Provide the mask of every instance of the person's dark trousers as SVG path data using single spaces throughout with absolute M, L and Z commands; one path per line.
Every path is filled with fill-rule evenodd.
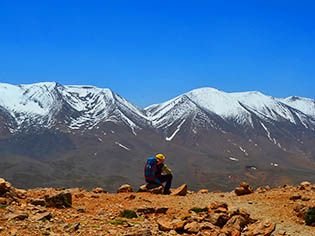
M 173 178 L 172 174 L 169 174 L 165 175 L 161 175 L 159 178 L 160 182 L 162 183 L 166 182 L 164 189 L 163 195 L 164 194 L 168 194 L 170 193 L 170 189 L 172 182 L 172 176 Z

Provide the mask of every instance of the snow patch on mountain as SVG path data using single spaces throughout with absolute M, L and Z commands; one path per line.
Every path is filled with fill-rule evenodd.
M 185 123 L 186 119 L 184 120 L 178 125 L 176 130 L 174 132 L 170 137 L 166 137 L 166 141 L 171 141 L 180 130 L 181 126 Z
M 279 101 L 283 102 L 283 103 L 296 109 L 302 112 L 307 115 L 311 116 L 311 117 L 315 118 L 315 100 L 313 99 L 306 98 L 302 97 L 292 96 L 291 97 L 279 99 Z

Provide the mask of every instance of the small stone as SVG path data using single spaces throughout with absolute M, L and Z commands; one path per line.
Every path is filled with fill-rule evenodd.
M 36 221 L 40 221 L 49 220 L 52 218 L 52 214 L 50 212 L 46 212 L 44 213 L 40 213 L 35 215 L 32 219 Z
M 46 206 L 46 201 L 43 199 L 31 199 L 30 202 L 30 204 L 37 206 L 37 205 L 42 206 Z
M 302 197 L 301 200 L 304 201 L 310 201 L 310 198 L 308 197 Z
M 95 188 L 92 190 L 92 192 L 97 194 L 106 193 L 106 192 L 103 188 L 99 187 Z
M 132 194 L 124 198 L 127 200 L 134 200 L 136 197 L 136 195 Z
M 200 230 L 200 225 L 196 222 L 192 222 L 190 223 L 189 223 L 184 226 L 184 230 L 189 233 L 198 233 Z
M 209 193 L 209 190 L 207 189 L 201 189 L 197 192 L 200 194 L 205 194 Z
M 6 215 L 5 218 L 9 220 L 26 220 L 24 219 L 28 218 L 29 215 L 26 213 L 10 213 Z
M 86 212 L 86 208 L 82 207 L 78 207 L 77 210 L 77 212 L 81 213 L 85 213 Z
M 278 233 L 278 235 L 286 235 L 286 231 L 282 230 L 279 230 Z
M 294 194 L 296 195 L 291 196 L 289 199 L 294 201 L 299 200 L 303 197 L 302 196 L 298 194 Z
M 122 185 L 121 185 L 117 191 L 117 193 L 126 193 L 133 192 L 133 190 L 131 186 L 132 185 L 126 184 Z
M 176 196 L 185 196 L 187 195 L 187 191 L 188 189 L 187 184 L 184 184 L 182 185 L 176 189 L 172 191 L 173 192 L 169 195 Z

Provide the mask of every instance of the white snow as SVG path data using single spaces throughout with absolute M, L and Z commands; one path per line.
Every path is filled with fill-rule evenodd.
M 196 114 L 197 110 L 200 108 L 209 113 L 213 113 L 225 119 L 234 119 L 237 123 L 249 125 L 254 128 L 252 112 L 263 120 L 281 121 L 285 120 L 293 124 L 297 123 L 298 118 L 304 126 L 308 128 L 309 119 L 301 114 L 295 109 L 286 104 L 280 99 L 265 95 L 257 91 L 249 92 L 228 93 L 211 88 L 199 88 L 201 89 L 196 89 L 163 103 L 159 105 L 157 104 L 145 108 L 148 118 L 156 128 L 167 127 L 177 120 L 182 119 L 193 112 Z M 208 120 L 208 124 L 212 124 L 210 120 Z M 314 106 L 314 116 L 315 114 L 315 104 Z M 312 125 L 315 125 L 314 120 Z
M 266 132 L 267 134 L 268 139 L 272 142 L 274 143 L 274 139 L 271 137 L 271 133 L 270 132 L 265 125 L 261 122 L 260 123 Z
M 230 160 L 233 161 L 237 161 L 238 163 L 239 159 L 233 157 L 229 157 Z
M 300 111 L 307 115 L 311 116 L 315 118 L 315 100 L 313 99 L 301 97 L 291 96 L 291 97 L 280 99 L 282 98 L 278 99 L 278 100 Z
M 246 155 L 244 156 L 248 156 L 249 155 L 245 149 L 243 147 L 239 146 L 239 149 Z
M 122 143 L 116 142 L 115 143 L 115 144 L 128 151 L 130 151 L 130 148 L 126 147 L 127 146 L 120 144 Z
M 183 125 L 186 120 L 187 119 L 184 120 L 178 125 L 176 130 L 175 131 L 170 137 L 166 137 L 166 141 L 171 141 L 180 130 L 181 126 Z
M 271 166 L 278 167 L 279 165 L 280 164 L 274 163 L 270 163 Z
M 142 110 L 132 104 L 109 89 L 92 86 L 74 85 L 63 86 L 53 82 L 44 82 L 26 85 L 14 85 L 0 82 L 0 106 L 9 112 L 19 126 L 26 123 L 33 123 L 49 127 L 56 122 L 55 117 L 62 108 L 69 109 L 74 115 L 67 120 L 69 129 L 77 130 L 83 127 L 91 130 L 98 127 L 101 122 L 112 122 L 117 123 L 122 122 L 129 127 L 133 134 L 137 135 L 136 131 L 140 129 L 139 124 L 151 125 L 155 128 L 168 129 L 180 121 L 180 124 L 170 137 L 166 137 L 166 141 L 171 141 L 179 131 L 184 121 L 189 117 L 194 122 L 200 122 L 191 128 L 193 133 L 197 134 L 199 126 L 203 127 L 207 125 L 224 133 L 226 132 L 208 115 L 215 114 L 228 121 L 233 120 L 239 124 L 254 127 L 253 117 L 257 116 L 262 120 L 261 124 L 265 131 L 269 140 L 281 148 L 280 144 L 272 136 L 265 123 L 273 121 L 287 121 L 293 124 L 302 124 L 305 128 L 314 130 L 315 124 L 315 101 L 311 99 L 298 97 L 292 97 L 281 99 L 268 96 L 256 91 L 248 92 L 228 93 L 211 88 L 202 88 L 193 90 L 161 104 L 154 104 Z

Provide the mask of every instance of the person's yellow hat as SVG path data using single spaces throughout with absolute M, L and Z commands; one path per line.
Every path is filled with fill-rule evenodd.
M 166 157 L 162 154 L 160 153 L 158 155 L 157 153 L 155 157 L 157 158 L 155 159 L 161 160 L 165 160 Z

